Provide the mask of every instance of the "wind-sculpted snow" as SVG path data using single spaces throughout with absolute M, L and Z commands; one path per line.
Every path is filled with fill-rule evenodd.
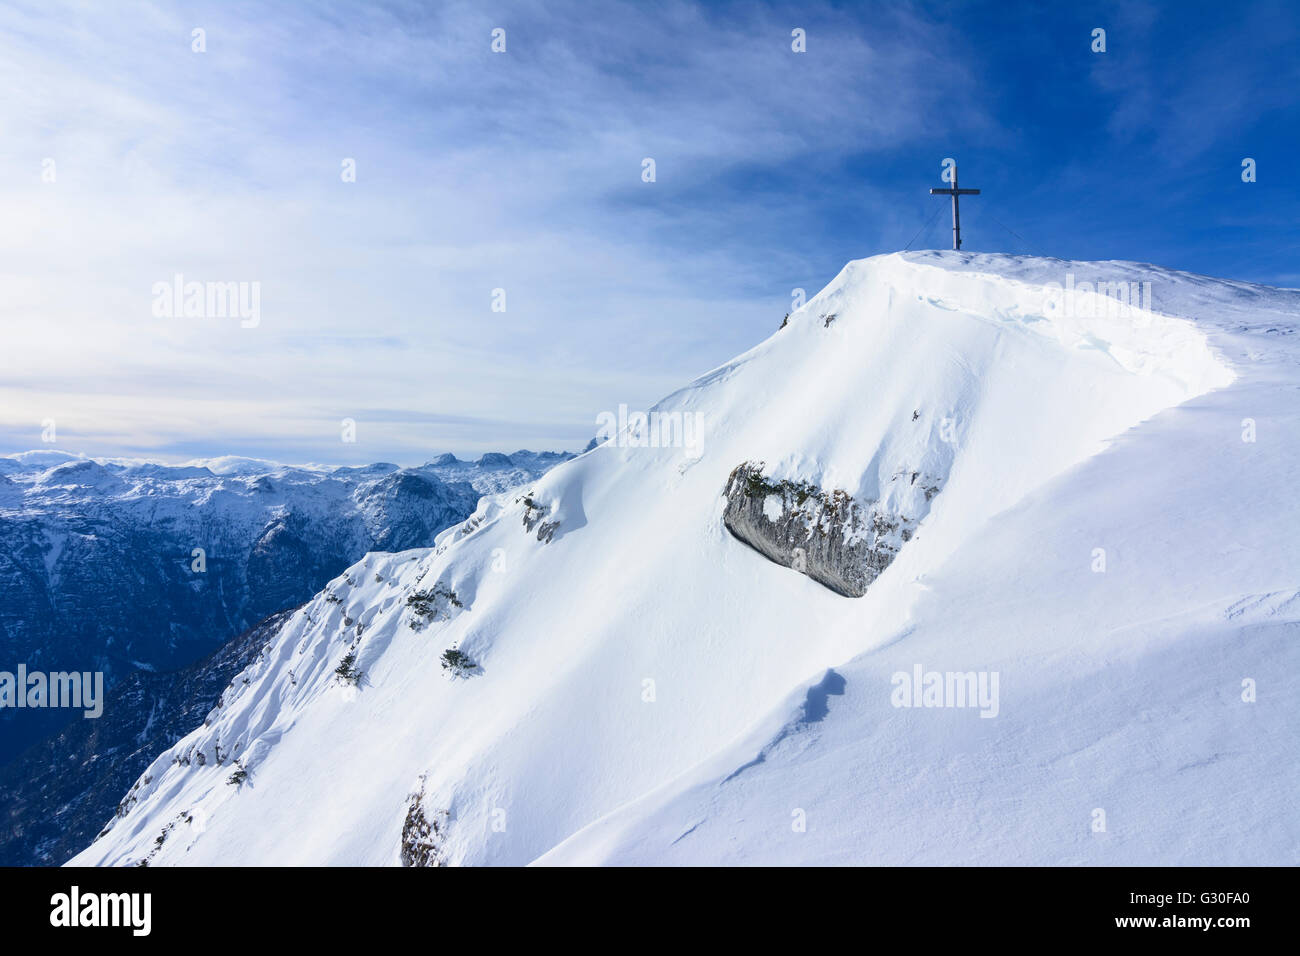
M 1222 863 L 1237 859 L 1296 862 L 1295 837 L 1278 818 L 1297 782 L 1283 727 L 1294 724 L 1298 668 L 1284 615 L 1245 629 L 1219 607 L 1255 607 L 1243 595 L 1279 593 L 1300 564 L 1298 500 L 1287 492 L 1300 414 L 1296 293 L 1194 277 L 1142 265 L 927 253 L 855 261 L 767 341 L 663 400 L 653 411 L 693 416 L 703 429 L 695 447 L 650 447 L 619 434 L 512 493 L 490 496 L 430 549 L 365 558 L 294 615 L 208 719 L 142 775 L 119 819 L 73 862 L 333 864 L 729 861 Z M 803 495 L 803 521 L 818 521 L 838 495 L 900 521 L 873 540 L 889 546 L 854 600 L 771 560 L 728 532 L 728 505 L 743 500 L 749 521 L 792 522 Z M 1116 319 L 1082 299 L 1058 309 L 1050 284 L 1151 281 L 1154 304 Z M 971 677 L 969 702 L 900 692 L 897 674 Z M 1214 817 L 1213 840 L 1196 843 L 1178 832 L 1197 806 Z M 413 618 L 412 595 L 455 593 L 429 621 Z M 460 678 L 439 665 L 453 647 L 478 666 Z M 1245 704 L 1241 681 L 1254 675 L 1269 694 Z M 725 494 L 738 464 L 753 495 Z M 174 826 L 156 851 L 163 830 L 199 813 L 203 829 Z M 1247 776 L 1256 798 L 1243 805 L 1238 781 Z M 1096 809 L 1109 814 L 1110 829 L 1093 831 Z

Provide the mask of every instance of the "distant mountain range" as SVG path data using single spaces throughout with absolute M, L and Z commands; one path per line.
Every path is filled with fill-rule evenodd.
M 173 465 L 126 459 L 91 459 L 49 449 L 0 458 L 0 671 L 103 671 L 110 687 L 137 673 L 168 672 L 186 668 L 276 612 L 297 606 L 368 551 L 397 551 L 430 545 L 438 532 L 470 516 L 480 497 L 532 480 L 572 454 L 522 451 L 463 461 L 449 454 L 412 469 L 385 462 L 359 467 L 287 466 L 255 459 L 223 458 Z M 72 710 L 0 710 L 0 767 L 80 714 Z M 0 862 L 25 862 L 0 851 Z

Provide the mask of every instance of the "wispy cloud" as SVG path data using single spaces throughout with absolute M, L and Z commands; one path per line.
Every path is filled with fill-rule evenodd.
M 1192 77 L 1186 94 L 1149 54 L 1131 51 L 1165 22 L 1128 5 L 1126 81 L 1081 59 L 1066 70 L 1052 47 L 1083 26 L 1043 19 L 1031 44 L 1007 28 L 998 3 L 939 12 L 926 5 L 589 4 L 580 2 L 224 4 L 18 2 L 0 9 L 0 79 L 12 93 L 0 119 L 0 194 L 7 226 L 0 234 L 0 426 L 14 448 L 37 445 L 42 419 L 59 422 L 60 443 L 94 454 L 238 453 L 284 458 L 275 441 L 318 461 L 420 460 L 437 451 L 473 452 L 529 444 L 581 446 L 602 409 L 643 406 L 747 347 L 778 325 L 794 285 L 816 290 L 847 258 L 900 247 L 915 230 L 941 157 L 958 149 L 1004 198 L 998 215 L 1013 218 L 1018 197 L 1034 197 L 1048 218 L 1080 205 L 1057 188 L 1079 162 L 1078 191 L 1096 188 L 1096 167 L 1034 123 L 1068 131 L 1077 120 L 1024 105 L 1060 84 L 1115 106 L 1102 135 L 1124 149 L 1170 100 L 1177 112 L 1154 136 L 1188 139 L 1195 95 L 1210 97 L 1218 118 L 1256 73 L 1238 73 L 1215 94 L 1213 78 Z M 262 319 L 254 329 L 224 318 L 155 318 L 150 289 L 180 273 L 188 280 L 259 282 Z M 340 419 L 358 420 L 358 443 L 338 442 Z M 791 52 L 792 29 L 807 31 L 808 54 Z M 1077 241 L 1064 218 L 1041 231 Z M 506 53 L 491 52 L 492 29 L 506 30 Z M 641 181 L 645 157 L 656 161 L 656 182 Z M 343 160 L 355 160 L 356 183 L 341 181 Z M 206 52 L 192 52 L 192 30 L 205 30 Z M 368 408 L 403 413 L 367 424 Z M 57 180 L 43 182 L 44 160 L 53 160 Z
M 700 196 L 702 186 L 748 168 L 893 145 L 924 127 L 927 108 L 960 93 L 957 82 L 934 81 L 943 51 L 909 13 L 888 12 L 872 37 L 835 30 L 829 8 L 803 11 L 798 21 L 772 10 L 666 5 L 523 4 L 487 11 L 475 4 L 226 5 L 203 8 L 38 4 L 6 7 L 1 80 L 26 94 L 0 125 L 9 229 L 1 243 L 5 350 L 0 381 L 8 433 L 37 437 L 42 419 L 55 418 L 66 441 L 96 453 L 188 447 L 200 434 L 216 453 L 306 442 L 315 457 L 357 460 L 452 447 L 462 453 L 536 440 L 573 445 L 585 440 L 597 412 L 624 400 L 643 405 L 766 333 L 789 290 Z M 260 282 L 262 321 L 252 330 L 227 319 L 154 318 L 149 289 L 178 273 L 191 280 Z M 340 417 L 362 418 L 379 403 L 405 414 L 364 428 L 357 446 L 332 446 Z M 805 28 L 822 54 L 798 58 L 789 49 L 792 27 Z M 542 412 L 548 428 L 518 425 L 523 408 Z M 774 232 L 798 221 L 798 209 L 775 210 Z M 506 29 L 506 54 L 489 49 L 495 27 Z M 788 275 L 802 266 L 798 253 L 786 253 L 779 267 Z M 640 179 L 645 157 L 657 162 L 656 183 Z M 346 158 L 356 160 L 356 183 L 339 177 Z M 205 53 L 191 51 L 193 29 L 204 29 Z M 56 182 L 40 181 L 46 158 L 53 160 Z M 504 289 L 505 312 L 492 311 L 495 289 Z

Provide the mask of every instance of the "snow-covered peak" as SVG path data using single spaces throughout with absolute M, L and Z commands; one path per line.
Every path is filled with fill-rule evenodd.
M 155 762 L 81 863 L 506 863 L 717 858 L 743 844 L 743 859 L 770 860 L 795 811 L 838 821 L 817 843 L 861 863 L 887 857 L 957 863 L 978 849 L 986 862 L 1078 856 L 1091 801 L 1182 798 L 1172 756 L 1143 781 L 1112 771 L 1101 795 L 1068 789 L 1070 753 L 1098 747 L 1100 773 L 1166 752 L 1187 724 L 1145 726 L 1131 680 L 1114 699 L 1098 676 L 1114 659 L 1161 668 L 1168 660 L 1130 629 L 1185 613 L 1190 590 L 1203 601 L 1278 587 L 1278 555 L 1296 556 L 1274 519 L 1295 525 L 1297 504 L 1280 500 L 1277 447 L 1251 458 L 1240 435 L 1246 408 L 1294 435 L 1299 419 L 1295 340 L 1300 294 L 1128 264 L 921 252 L 856 260 L 766 341 L 622 423 L 597 446 L 517 491 L 488 497 L 431 549 L 366 557 L 295 614 L 204 723 Z M 910 712 L 891 734 L 889 670 L 900 660 L 1004 674 L 999 719 L 973 722 L 990 757 L 972 766 L 969 724 L 929 723 Z M 1042 802 L 1040 817 L 1010 809 L 1000 825 L 981 828 L 980 788 L 1017 792 Z M 896 795 L 883 833 L 835 810 L 871 802 L 878 791 Z M 1161 861 L 1179 845 L 1116 837 L 1112 859 Z M 1202 702 L 1200 723 L 1230 738 L 1254 717 Z M 821 738 L 871 740 L 871 752 L 805 763 Z M 1067 720 L 1048 720 L 1075 680 L 1104 699 Z M 1027 754 L 1032 766 L 998 763 L 1035 725 L 1062 726 Z M 1268 518 L 1224 503 L 1225 486 L 1268 498 Z M 1222 513 L 1249 525 L 1254 557 L 1224 536 Z M 1102 299 L 1136 281 L 1143 298 L 1118 314 Z M 1264 811 L 1243 814 L 1230 827 L 1241 848 Z M 746 783 L 779 762 L 786 775 L 759 794 Z M 1105 578 L 1090 567 L 1100 547 L 1123 571 Z M 1147 505 L 1108 507 L 1107 482 Z M 1204 570 L 1215 545 L 1231 581 Z M 1166 688 L 1147 691 L 1176 711 L 1180 696 Z M 1205 766 L 1242 770 L 1219 752 Z M 921 774 L 934 792 L 905 787 Z M 1240 680 L 1236 661 L 1219 678 Z

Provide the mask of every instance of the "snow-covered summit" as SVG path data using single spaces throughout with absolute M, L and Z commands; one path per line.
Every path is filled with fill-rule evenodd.
M 365 557 L 292 617 L 197 730 L 157 759 L 124 800 L 119 815 L 74 863 L 572 863 L 576 862 L 1151 863 L 1296 862 L 1294 729 L 1297 725 L 1300 505 L 1289 487 L 1300 430 L 1300 293 L 1173 272 L 1148 265 L 929 252 L 856 260 L 766 341 L 629 420 L 601 444 L 516 492 L 488 497 L 431 549 Z M 970 673 L 999 695 L 980 706 L 901 706 L 897 675 Z

